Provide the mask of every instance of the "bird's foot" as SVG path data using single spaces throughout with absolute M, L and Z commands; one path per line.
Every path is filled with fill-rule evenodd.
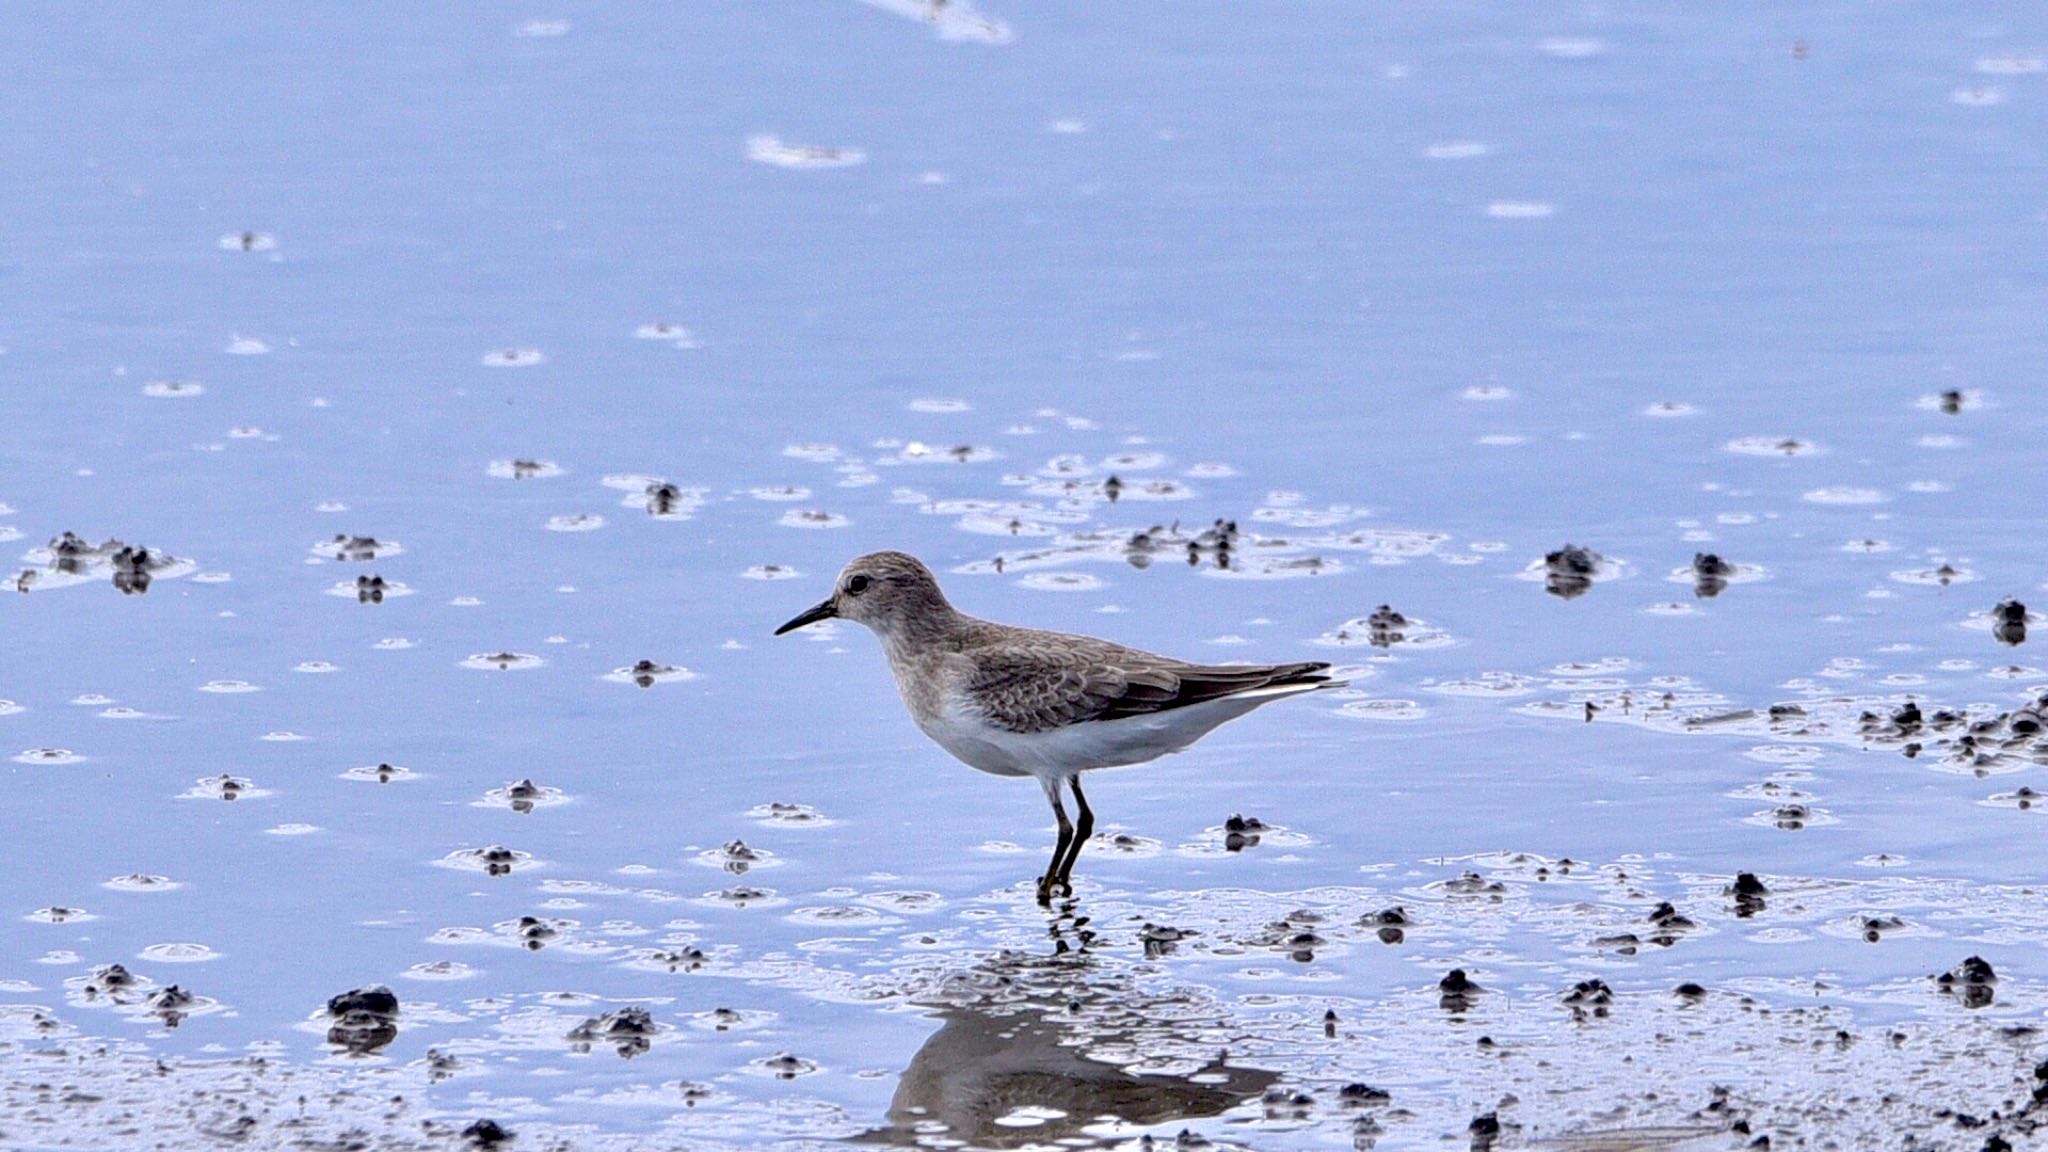
M 1036 891 L 1037 903 L 1042 907 L 1050 907 L 1055 897 L 1070 897 L 1074 894 L 1071 884 L 1063 879 L 1049 875 L 1039 878 Z

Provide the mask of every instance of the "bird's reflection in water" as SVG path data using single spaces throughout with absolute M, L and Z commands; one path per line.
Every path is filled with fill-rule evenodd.
M 1130 1141 L 1130 1126 L 1153 1126 L 1215 1117 L 1259 1095 L 1280 1078 L 1273 1071 L 1233 1066 L 1220 1043 L 1226 1023 L 1216 1003 L 1193 990 L 1142 990 L 1128 971 L 1083 954 L 1030 957 L 1003 953 L 970 970 L 954 974 L 922 1001 L 943 1024 L 912 1058 L 891 1101 L 888 1126 L 865 1134 L 863 1142 L 891 1145 L 1003 1149 L 1035 1146 L 1095 1147 Z M 1125 1070 L 1143 1061 L 1144 1073 Z

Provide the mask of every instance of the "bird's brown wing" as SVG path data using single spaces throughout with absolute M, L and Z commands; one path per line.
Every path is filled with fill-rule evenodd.
M 1040 732 L 1075 723 L 1123 718 L 1160 712 L 1267 687 L 1327 682 L 1328 663 L 1306 662 L 1275 665 L 1194 665 L 1104 643 L 1098 647 L 1023 641 L 976 648 L 975 671 L 964 687 L 991 724 L 1018 733 Z

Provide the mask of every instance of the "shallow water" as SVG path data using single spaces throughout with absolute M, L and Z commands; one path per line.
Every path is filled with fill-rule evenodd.
M 1757 1133 L 1846 1143 L 1966 1113 L 2021 1144 L 2043 1000 L 2038 853 L 2043 757 L 2016 711 L 2048 691 L 2036 638 L 2000 643 L 1993 607 L 2048 598 L 2029 486 L 2039 472 L 2041 23 L 1937 11 L 1390 13 L 938 8 L 882 0 L 820 9 L 421 15 L 387 24 L 351 8 L 83 14 L 18 30 L 0 84 L 38 130 L 8 140 L 0 366 L 0 548 L 12 549 L 0 729 L 8 787 L 0 907 L 0 1140 L 31 1147 L 136 1108 L 157 1139 L 201 1145 L 237 1117 L 192 1114 L 183 1087 L 241 1085 L 255 1131 L 286 1122 L 299 1086 L 407 1104 L 384 1115 L 339 1103 L 299 1122 L 445 1144 L 477 1117 L 595 1147 L 675 1138 L 709 1146 L 951 1136 L 984 1146 L 1202 1136 L 1256 1147 L 1404 1146 L 1496 1139 L 1724 1148 Z M 1334 659 L 1352 687 L 1261 711 L 1170 761 L 1090 778 L 1101 828 L 1072 906 L 1047 915 L 1029 897 L 1053 831 L 1037 790 L 955 765 L 907 722 L 872 639 L 843 624 L 771 640 L 853 554 L 885 546 L 919 553 L 967 611 L 1208 659 Z M 402 1007 L 339 1032 L 329 997 L 380 983 Z M 1933 980 L 1976 954 L 1996 969 L 1988 1006 Z M 1455 967 L 1486 991 L 1448 1012 L 1438 983 Z M 1271 826 L 1243 851 L 1225 845 L 1234 813 Z M 47 1099 L 50 1071 L 100 1102 Z M 1702 552 L 1734 566 L 1714 588 L 1694 570 Z M 1758 908 L 1730 891 L 1743 871 L 1769 889 Z

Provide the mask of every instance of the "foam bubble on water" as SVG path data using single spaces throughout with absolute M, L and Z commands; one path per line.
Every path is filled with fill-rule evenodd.
M 558 38 L 567 35 L 573 28 L 572 22 L 566 19 L 536 19 L 523 22 L 514 27 L 513 33 L 516 37 L 536 39 Z
M 565 470 L 554 461 L 542 459 L 513 458 L 490 461 L 485 472 L 492 477 L 506 479 L 543 479 L 556 477 L 564 474 Z
M 161 875 L 141 873 L 115 877 L 103 882 L 102 887 L 114 891 L 137 893 L 149 893 L 175 891 L 184 887 L 182 883 Z
M 540 349 L 527 347 L 509 347 L 488 351 L 480 357 L 480 362 L 486 366 L 506 368 L 517 368 L 534 366 L 545 362 L 546 356 Z
M 1513 396 L 1513 392 L 1504 386 L 1494 385 L 1476 385 L 1465 388 L 1460 394 L 1461 398 L 1470 401 L 1501 401 L 1509 399 Z
M 1553 58 L 1575 60 L 1592 58 L 1605 52 L 1607 48 L 1605 42 L 1597 38 L 1576 36 L 1551 36 L 1540 40 L 1537 45 L 1539 51 Z
M 1945 561 L 1931 568 L 1894 572 L 1890 574 L 1892 580 L 1902 583 L 1921 585 L 1947 586 L 1975 581 L 1979 578 L 1973 570 Z
M 758 134 L 747 139 L 746 158 L 755 162 L 790 169 L 827 169 L 848 167 L 864 163 L 868 157 L 862 149 L 848 146 L 823 146 L 790 144 L 771 134 Z
M 261 687 L 247 681 L 236 679 L 219 679 L 209 681 L 197 687 L 198 691 L 220 694 L 242 694 L 262 691 Z
M 801 574 L 798 570 L 790 566 L 774 564 L 752 565 L 741 573 L 744 578 L 768 581 L 783 580 L 799 578 Z
M 224 348 L 225 353 L 233 355 L 262 355 L 271 352 L 271 346 L 262 340 L 254 337 L 234 336 Z
M 48 747 L 27 749 L 11 758 L 20 764 L 55 766 L 72 765 L 84 762 L 88 758 L 67 749 Z
M 425 981 L 453 981 L 467 979 L 477 975 L 477 970 L 466 964 L 456 961 L 443 960 L 413 964 L 400 974 L 407 979 Z
M 1549 202 L 1537 201 L 1499 200 L 1488 203 L 1485 209 L 1485 215 L 1497 219 L 1540 219 L 1552 216 L 1555 211 L 1555 205 Z
M 1018 586 L 1039 591 L 1072 592 L 1094 591 L 1106 586 L 1104 581 L 1092 574 L 1069 572 L 1050 571 L 1030 573 L 1016 581 Z
M 269 233 L 254 231 L 242 231 L 224 234 L 217 239 L 217 247 L 222 250 L 244 252 L 273 251 L 277 246 L 277 239 Z
M 640 687 L 648 687 L 655 683 L 688 681 L 699 678 L 699 674 L 685 667 L 665 664 L 649 660 L 644 660 L 634 665 L 617 668 L 599 677 L 608 682 L 630 684 Z
M 806 461 L 821 463 L 837 462 L 841 457 L 841 450 L 834 445 L 823 443 L 798 443 L 785 446 L 781 453 L 785 456 Z
M 205 944 L 191 942 L 174 942 L 149 945 L 141 949 L 138 955 L 140 959 L 165 963 L 201 963 L 220 959 L 223 955 Z
M 595 531 L 604 527 L 607 521 L 604 516 L 592 513 L 579 513 L 553 516 L 546 521 L 545 528 L 550 531 L 566 533 L 573 533 Z
M 204 394 L 206 390 L 205 386 L 196 382 L 186 381 L 159 380 L 146 383 L 141 390 L 143 395 L 158 398 L 190 398 Z
M 662 341 L 683 349 L 693 349 L 700 346 L 691 330 L 681 325 L 664 322 L 642 323 L 634 329 L 634 335 L 637 339 Z
M 2042 58 L 2029 56 L 2002 55 L 1980 57 L 1975 63 L 1975 71 L 1989 75 L 2024 75 L 2042 72 L 2048 65 Z
M 998 45 L 1010 43 L 1016 35 L 1005 21 L 982 13 L 968 0 L 861 0 L 870 6 L 905 18 L 927 27 L 941 40 Z
M 1888 498 L 1880 490 L 1851 486 L 1832 486 L 1808 491 L 1802 494 L 1802 499 L 1815 504 L 1848 506 L 1869 505 L 1886 502 Z
M 1988 107 L 2004 104 L 2008 96 L 2000 89 L 1982 84 L 1955 89 L 1951 94 L 1950 100 L 1955 104 L 1968 107 Z
M 527 670 L 539 668 L 547 662 L 539 655 L 502 651 L 473 655 L 459 662 L 459 666 L 475 670 L 498 671 Z
M 1428 712 L 1419 702 L 1405 699 L 1383 698 L 1350 701 L 1334 710 L 1336 714 L 1351 718 L 1384 721 L 1413 721 L 1425 718 Z
M 781 485 L 779 486 L 761 486 L 748 489 L 747 494 L 754 499 L 763 501 L 780 502 L 796 501 L 808 499 L 812 494 L 812 489 L 794 485 Z
M 1728 441 L 1724 446 L 1725 451 L 1742 455 L 1795 457 L 1817 455 L 1825 451 L 1813 442 L 1790 436 L 1747 436 Z
M 419 774 L 410 768 L 386 762 L 376 764 L 355 766 L 338 773 L 339 778 L 355 782 L 382 784 L 407 781 L 417 778 Z
M 1424 153 L 1428 158 L 1441 160 L 1474 158 L 1486 155 L 1491 151 L 1490 146 L 1484 142 L 1472 140 L 1453 140 L 1434 143 L 1426 148 Z
M 815 509 L 793 509 L 783 514 L 777 522 L 784 527 L 815 529 L 829 529 L 846 527 L 851 523 L 850 519 L 843 515 Z
M 1694 406 L 1688 403 L 1672 401 L 1663 401 L 1652 404 L 1643 410 L 1644 415 L 1663 418 L 1671 418 L 1697 415 L 1699 410 Z
M 968 412 L 972 406 L 965 400 L 954 398 L 934 398 L 915 398 L 906 405 L 910 411 L 935 414 L 954 414 Z

